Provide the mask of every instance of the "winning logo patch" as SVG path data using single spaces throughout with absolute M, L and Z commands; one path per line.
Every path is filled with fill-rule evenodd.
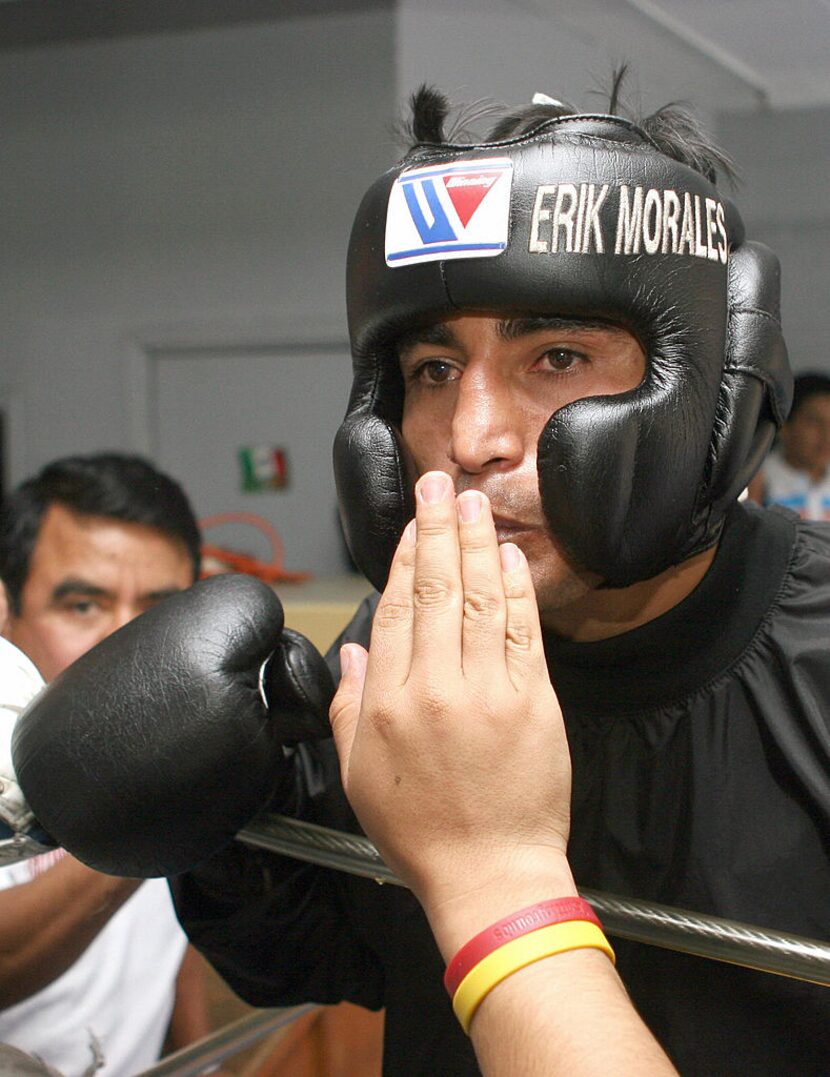
M 507 245 L 513 162 L 508 158 L 486 158 L 481 160 L 416 168 L 405 171 L 397 179 L 390 193 L 387 215 L 385 242 L 386 265 L 394 267 L 436 260 L 497 256 Z

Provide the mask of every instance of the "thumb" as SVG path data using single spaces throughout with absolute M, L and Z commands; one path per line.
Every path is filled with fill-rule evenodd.
M 348 771 L 350 756 L 356 733 L 359 719 L 368 658 L 366 650 L 358 644 L 350 643 L 343 646 L 340 651 L 341 679 L 330 708 L 329 715 L 332 730 L 340 762 L 340 767 L 344 782 Z

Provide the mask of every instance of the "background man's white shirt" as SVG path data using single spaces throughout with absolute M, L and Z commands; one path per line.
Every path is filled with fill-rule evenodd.
M 147 880 L 115 914 L 80 957 L 64 974 L 40 991 L 17 1004 L 0 1011 L 0 1041 L 36 1054 L 67 1077 L 80 1075 L 93 1063 L 93 1042 L 97 1043 L 105 1064 L 98 1072 L 111 1077 L 128 1077 L 152 1066 L 159 1058 L 174 1002 L 175 982 L 187 941 L 176 920 L 166 881 L 162 879 Z M 0 869 L 0 890 L 25 883 L 53 867 L 64 854 L 61 849 Z

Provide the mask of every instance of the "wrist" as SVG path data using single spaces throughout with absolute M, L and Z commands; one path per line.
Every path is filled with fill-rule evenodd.
M 578 891 L 564 853 L 548 852 L 544 857 L 536 858 L 530 863 L 506 865 L 504 871 L 495 871 L 483 878 L 469 879 L 464 886 L 451 890 L 436 890 L 422 901 L 437 943 L 445 961 L 449 961 L 471 938 L 490 925 L 530 905 L 556 898 L 577 896 Z

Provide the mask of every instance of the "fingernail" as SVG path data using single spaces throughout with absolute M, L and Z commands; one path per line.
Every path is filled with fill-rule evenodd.
M 483 504 L 483 497 L 478 491 L 466 491 L 457 498 L 457 506 L 459 517 L 463 523 L 474 523 L 478 521 L 481 515 Z
M 499 546 L 499 553 L 502 570 L 505 572 L 511 572 L 516 570 L 520 567 L 521 561 L 521 554 L 519 548 L 514 543 L 506 542 Z
M 413 518 L 407 525 L 403 533 L 403 540 L 410 545 L 414 545 L 416 542 L 417 531 L 416 522 Z
M 351 659 L 349 648 L 345 645 L 341 647 L 339 654 L 341 677 L 345 677 L 347 674 Z
M 440 502 L 449 494 L 451 487 L 449 477 L 441 472 L 430 472 L 421 478 L 418 485 L 419 495 L 424 503 L 432 504 Z

